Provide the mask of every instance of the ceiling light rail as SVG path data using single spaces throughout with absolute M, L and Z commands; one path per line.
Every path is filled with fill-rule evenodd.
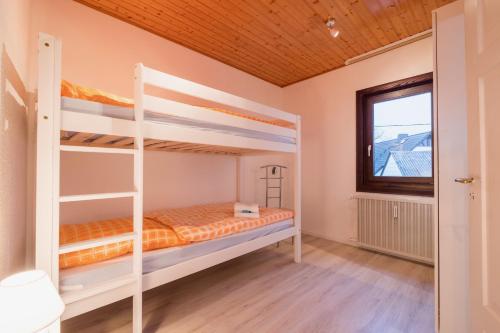
M 398 48 L 412 43 L 426 38 L 432 36 L 432 29 L 430 29 L 414 35 L 379 48 L 363 54 L 346 60 L 344 65 L 350 65 L 370 58 Z

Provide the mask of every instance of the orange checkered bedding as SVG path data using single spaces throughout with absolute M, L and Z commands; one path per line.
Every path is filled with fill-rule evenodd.
M 133 108 L 134 104 L 133 100 L 108 93 L 98 89 L 90 88 L 71 83 L 65 80 L 62 80 L 61 85 L 61 96 L 86 100 L 111 105 Z M 237 112 L 216 108 L 207 108 L 207 109 L 228 114 L 235 116 L 266 123 L 282 127 L 295 129 L 295 127 L 293 123 L 278 119 L 272 120 L 262 118 Z
M 253 229 L 284 220 L 289 219 L 293 217 L 293 211 L 289 210 L 273 208 L 260 208 L 260 218 L 240 218 L 234 217 L 234 203 L 224 203 L 222 204 L 214 204 L 200 205 L 191 207 L 165 210 L 148 214 L 147 217 L 152 218 L 159 222 L 172 228 L 181 240 L 189 242 L 195 242 L 209 240 Z
M 293 218 L 293 211 L 273 208 L 260 208 L 260 218 L 256 219 L 248 218 L 235 218 L 233 210 L 233 203 L 225 203 L 194 206 L 185 208 L 163 210 L 145 214 L 143 225 L 143 251 L 149 251 L 157 249 L 190 244 L 190 243 L 214 239 L 253 229 L 288 219 Z M 116 235 L 133 231 L 133 223 L 131 218 L 119 218 L 115 219 L 79 224 L 63 224 L 60 228 L 60 241 L 61 245 Z M 133 241 L 124 241 L 93 248 L 59 255 L 59 264 L 61 269 L 69 268 L 103 261 L 125 255 L 133 252 Z
M 132 232 L 133 230 L 133 220 L 130 218 L 120 218 L 116 219 L 77 224 L 64 224 L 60 226 L 60 244 L 63 245 L 93 239 L 97 239 Z M 120 242 L 59 255 L 59 266 L 62 269 L 94 263 L 125 255 L 133 252 L 133 241 L 124 241 Z M 188 244 L 188 242 L 181 240 L 171 228 L 149 218 L 144 218 L 143 223 L 143 251 L 148 251 L 163 248 Z

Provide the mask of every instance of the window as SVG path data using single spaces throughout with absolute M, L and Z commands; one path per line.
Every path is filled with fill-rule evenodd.
M 433 195 L 433 180 L 432 83 L 432 73 L 430 73 L 358 91 L 357 93 L 357 191 L 418 195 Z

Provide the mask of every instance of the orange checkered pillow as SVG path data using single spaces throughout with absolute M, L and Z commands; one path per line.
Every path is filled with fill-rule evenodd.
M 133 231 L 133 222 L 131 218 L 114 219 L 80 224 L 64 224 L 60 226 L 60 245 L 67 244 L 117 235 Z M 59 265 L 61 269 L 84 265 L 98 262 L 110 259 L 133 252 L 133 241 L 125 241 L 92 248 L 59 255 Z M 143 223 L 143 251 L 148 251 L 157 249 L 187 244 L 188 242 L 181 240 L 171 228 L 148 218 L 144 218 Z

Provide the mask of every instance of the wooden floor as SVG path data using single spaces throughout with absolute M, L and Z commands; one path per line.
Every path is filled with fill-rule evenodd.
M 300 265 L 293 262 L 293 252 L 289 243 L 266 248 L 145 293 L 144 298 L 144 332 L 253 332 L 340 332 L 344 333 L 357 332 L 389 333 L 394 332 L 433 332 L 434 322 L 433 268 L 329 241 L 311 237 L 303 237 L 303 261 Z M 128 299 L 63 322 L 63 332 L 131 332 L 131 300 Z

